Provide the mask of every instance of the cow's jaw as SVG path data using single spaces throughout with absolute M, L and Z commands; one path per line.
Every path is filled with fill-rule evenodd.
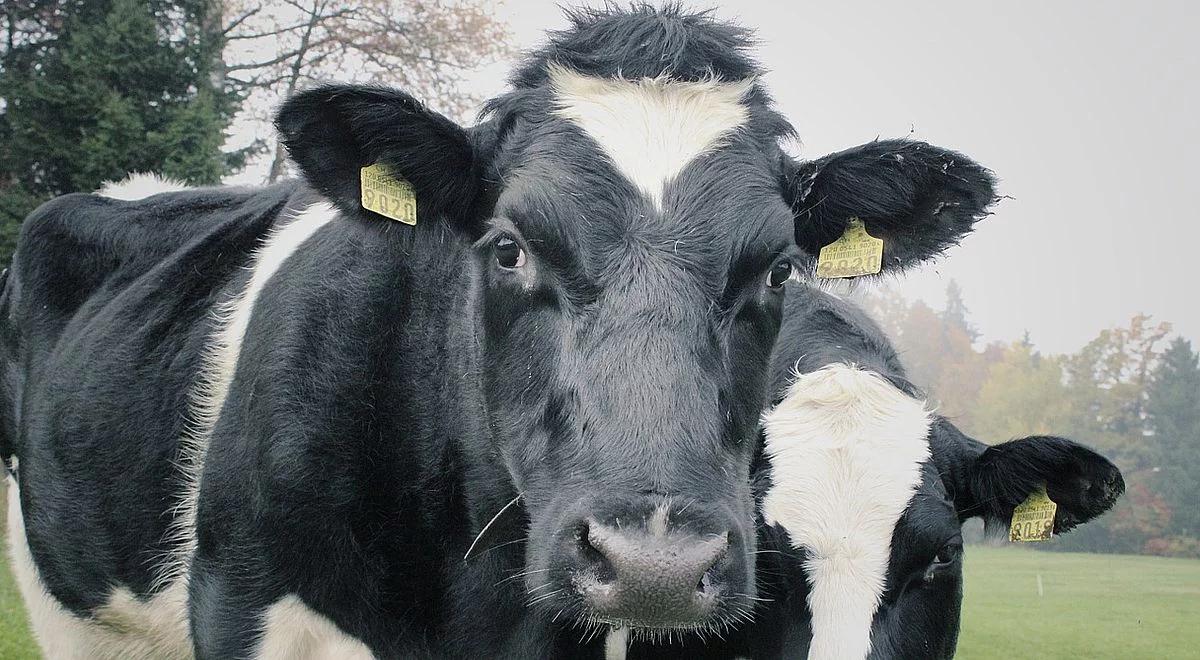
M 780 524 L 789 535 L 792 546 L 806 551 L 805 569 L 810 586 L 808 603 L 812 616 L 813 637 L 808 658 L 818 660 L 865 658 L 870 651 L 872 622 L 884 592 L 893 530 L 921 482 L 921 466 L 929 457 L 928 433 L 931 421 L 923 402 L 908 396 L 875 373 L 838 363 L 796 378 L 783 401 L 764 417 L 766 451 L 772 463 L 772 486 L 762 503 L 767 524 Z

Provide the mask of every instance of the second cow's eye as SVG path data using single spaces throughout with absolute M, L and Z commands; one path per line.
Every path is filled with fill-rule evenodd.
M 524 251 L 518 243 L 508 236 L 502 236 L 495 242 L 493 250 L 497 264 L 502 268 L 511 270 L 519 268 L 525 264 L 526 260 L 526 256 Z
M 951 566 L 962 556 L 962 546 L 960 541 L 951 541 L 942 546 L 939 550 L 929 566 L 931 570 L 940 570 Z

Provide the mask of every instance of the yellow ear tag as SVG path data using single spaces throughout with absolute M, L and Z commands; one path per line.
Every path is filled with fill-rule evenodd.
M 1010 529 L 1009 540 L 1013 542 L 1028 542 L 1049 540 L 1052 535 L 1057 505 L 1048 497 L 1044 487 L 1029 495 L 1025 501 L 1014 508 Z
M 403 178 L 392 174 L 388 166 L 377 163 L 360 169 L 361 193 L 361 204 L 363 208 L 400 222 L 410 225 L 417 225 L 417 208 L 415 192 L 411 184 Z
M 862 221 L 857 218 L 852 218 L 843 236 L 822 248 L 819 253 L 816 276 L 820 278 L 846 278 L 878 273 L 881 269 L 884 241 L 868 234 Z

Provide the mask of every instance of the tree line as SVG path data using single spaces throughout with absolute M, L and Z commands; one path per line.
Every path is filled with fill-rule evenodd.
M 211 185 L 263 158 L 268 183 L 287 175 L 287 160 L 268 123 L 278 101 L 303 86 L 330 80 L 387 83 L 407 89 L 436 109 L 461 119 L 478 103 L 462 86 L 466 70 L 508 53 L 508 31 L 485 0 L 100 0 L 2 0 L 0 7 L 0 258 L 8 262 L 22 221 L 39 203 L 64 193 L 96 190 L 102 182 L 121 180 L 131 171 L 155 172 L 196 185 Z M 234 120 L 248 123 L 255 138 L 231 148 L 227 132 Z
M 1187 339 L 1172 335 L 1170 324 L 1137 314 L 1127 324 L 1102 330 L 1079 351 L 1069 354 L 1047 354 L 1038 350 L 1028 335 L 1016 342 L 983 344 L 971 322 L 958 284 L 949 283 L 945 307 L 938 311 L 921 301 L 910 301 L 888 290 L 855 295 L 893 339 L 913 381 L 929 393 L 930 404 L 970 435 L 990 444 L 1037 433 L 1066 436 L 1094 447 L 1121 467 L 1128 489 L 1113 511 L 1095 521 L 1047 544 L 1049 549 L 1200 557 L 1200 358 Z

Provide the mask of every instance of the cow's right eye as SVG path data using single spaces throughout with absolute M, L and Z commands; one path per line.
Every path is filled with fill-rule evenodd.
M 497 264 L 502 268 L 510 270 L 519 268 L 525 264 L 526 260 L 526 256 L 524 251 L 517 242 L 511 238 L 506 236 L 501 236 L 494 244 L 493 250 Z
M 791 276 L 793 269 L 791 262 L 785 260 L 775 264 L 769 272 L 768 277 L 768 287 L 772 289 L 780 289 Z

